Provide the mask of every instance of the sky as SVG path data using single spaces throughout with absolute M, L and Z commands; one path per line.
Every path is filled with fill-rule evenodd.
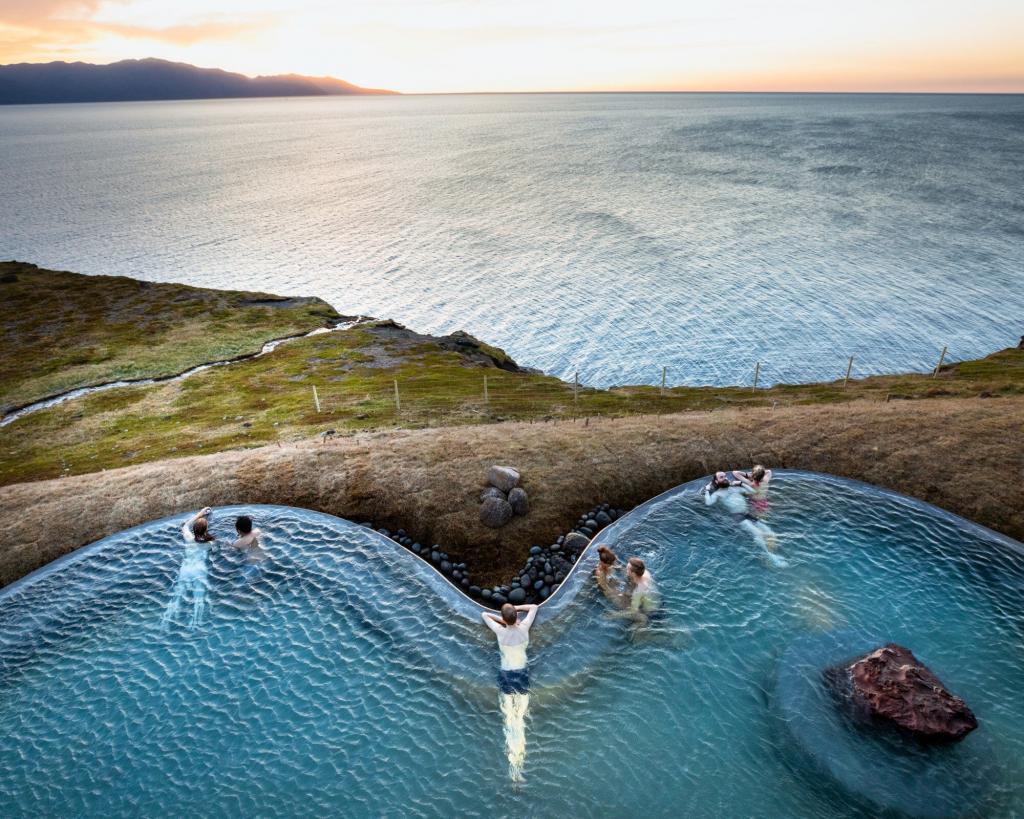
M 335 76 L 360 85 L 412 92 L 645 90 L 650 91 L 891 91 L 1024 92 L 1024 0 L 702 0 L 365 0 L 31 0 L 0 0 L 0 63 L 60 60 L 106 63 L 126 58 L 157 57 L 252 74 L 288 73 Z

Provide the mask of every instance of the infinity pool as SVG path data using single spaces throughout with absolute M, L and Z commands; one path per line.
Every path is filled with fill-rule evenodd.
M 257 578 L 245 580 L 228 553 L 215 551 L 208 562 L 209 604 L 194 628 L 189 605 L 169 621 L 165 617 L 183 553 L 179 528 L 186 516 L 155 522 L 100 541 L 0 592 L 0 815 L 241 816 L 519 815 L 548 816 L 861 816 L 884 809 L 924 816 L 1024 813 L 1024 554 L 1018 544 L 926 505 L 857 483 L 805 473 L 782 473 L 773 484 L 771 523 L 788 566 L 777 568 L 728 516 L 702 503 L 699 482 L 684 485 L 625 516 L 601 535 L 621 556 L 642 555 L 657 580 L 666 615 L 642 631 L 606 617 L 608 606 L 591 581 L 592 552 L 543 608 L 531 635 L 531 687 L 525 720 L 524 784 L 511 784 L 505 728 L 511 717 L 495 686 L 497 651 L 476 607 L 424 562 L 372 531 L 330 516 L 284 507 L 244 506 L 264 532 L 272 561 Z M 924 754 L 851 732 L 817 689 L 821 663 L 890 639 L 907 645 L 974 709 L 981 726 L 958 746 Z M 225 542 L 239 508 L 215 510 L 211 531 Z

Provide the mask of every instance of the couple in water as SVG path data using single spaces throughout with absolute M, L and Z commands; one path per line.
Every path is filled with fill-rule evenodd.
M 769 511 L 768 488 L 773 473 L 761 465 L 755 465 L 749 472 L 733 471 L 731 479 L 727 472 L 718 471 L 702 492 L 706 506 L 721 505 L 737 524 L 752 537 L 763 550 L 769 562 L 776 567 L 785 567 L 789 563 L 776 553 L 777 541 L 775 533 L 769 528 L 764 519 Z
M 188 623 L 189 629 L 195 629 L 202 622 L 209 588 L 208 569 L 208 558 L 215 538 L 209 533 L 209 522 L 213 510 L 207 506 L 183 524 L 181 531 L 186 545 L 182 562 L 172 590 L 172 596 L 162 618 L 165 627 L 178 618 L 185 597 L 190 595 L 192 603 L 192 613 Z M 241 574 L 242 582 L 251 581 L 258 576 L 261 565 L 267 557 L 260 544 L 261 532 L 253 527 L 253 521 L 248 515 L 236 517 L 235 526 L 237 536 L 230 546 L 243 556 L 244 564 Z
M 611 616 L 631 620 L 636 626 L 646 626 L 658 609 L 658 599 L 653 578 L 644 561 L 638 557 L 630 557 L 625 565 L 625 576 L 620 579 L 615 575 L 622 569 L 617 556 L 612 550 L 602 545 L 597 548 L 599 561 L 595 571 L 595 578 L 598 586 L 617 609 Z

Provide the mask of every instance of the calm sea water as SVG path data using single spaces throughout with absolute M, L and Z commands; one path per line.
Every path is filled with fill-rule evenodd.
M 638 95 L 526 95 L 252 100 L 16 107 L 0 109 L 0 171 L 5 197 L 0 216 L 0 255 L 78 271 L 325 297 L 343 312 L 392 317 L 423 331 L 467 330 L 508 350 L 519 362 L 598 385 L 658 381 L 665 366 L 671 383 L 747 383 L 759 358 L 765 380 L 834 378 L 855 355 L 855 373 L 931 368 L 944 344 L 957 359 L 1015 344 L 1024 326 L 1024 96 Z
M 704 506 L 695 483 L 626 516 L 602 535 L 622 555 L 641 554 L 657 580 L 666 616 L 640 634 L 605 616 L 610 608 L 592 583 L 593 552 L 540 613 L 531 633 L 529 702 L 522 701 L 521 744 L 505 743 L 504 725 L 516 726 L 496 688 L 497 647 L 472 604 L 418 558 L 373 532 L 326 515 L 280 507 L 247 508 L 263 528 L 272 563 L 259 579 L 240 583 L 239 568 L 221 551 L 208 560 L 206 614 L 190 629 L 191 600 L 163 626 L 182 566 L 181 516 L 113 536 L 0 598 L 0 815 L 15 816 L 261 816 L 814 817 L 854 819 L 898 807 L 911 816 L 1017 816 L 1024 812 L 1024 617 L 1024 553 L 1007 540 L 924 504 L 857 484 L 805 474 L 784 474 L 773 483 L 771 523 L 789 567 L 768 566 L 762 549 L 721 510 Z M 929 751 L 846 724 L 821 685 L 822 669 L 892 639 L 906 645 L 976 712 L 980 727 L 961 743 Z M 509 757 L 525 748 L 525 785 L 510 784 Z M 211 530 L 224 540 L 237 509 L 216 510 Z

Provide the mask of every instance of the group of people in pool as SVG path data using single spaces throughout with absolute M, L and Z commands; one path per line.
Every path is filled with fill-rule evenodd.
M 529 703 L 529 678 L 527 652 L 530 629 L 540 608 L 535 604 L 515 606 L 506 602 L 497 616 L 490 610 L 481 611 L 482 622 L 496 635 L 500 654 L 498 681 L 510 775 L 514 782 L 521 782 L 526 751 L 525 738 L 525 718 Z M 767 490 L 773 473 L 761 465 L 756 465 L 748 472 L 735 470 L 730 474 L 719 471 L 701 491 L 706 506 L 721 504 L 731 516 L 762 547 L 772 565 L 785 566 L 785 560 L 776 554 L 777 538 L 764 520 L 769 510 Z M 637 627 L 646 626 L 659 615 L 659 601 L 654 579 L 643 558 L 633 556 L 626 561 L 624 575 L 618 556 L 604 544 L 596 547 L 598 558 L 595 576 L 597 585 L 614 606 L 611 616 L 630 620 Z
M 207 507 L 198 512 L 183 524 L 181 531 L 185 544 L 184 555 L 172 591 L 171 598 L 162 618 L 165 627 L 178 619 L 182 605 L 187 596 L 192 598 L 192 612 L 188 622 L 189 628 L 194 629 L 201 623 L 206 609 L 209 586 L 208 559 L 216 539 L 210 532 L 211 508 Z M 236 538 L 229 544 L 233 554 L 241 557 L 242 563 L 238 574 L 241 582 L 250 582 L 258 576 L 268 556 L 262 547 L 260 530 L 255 528 L 251 517 L 243 515 L 235 519 Z

